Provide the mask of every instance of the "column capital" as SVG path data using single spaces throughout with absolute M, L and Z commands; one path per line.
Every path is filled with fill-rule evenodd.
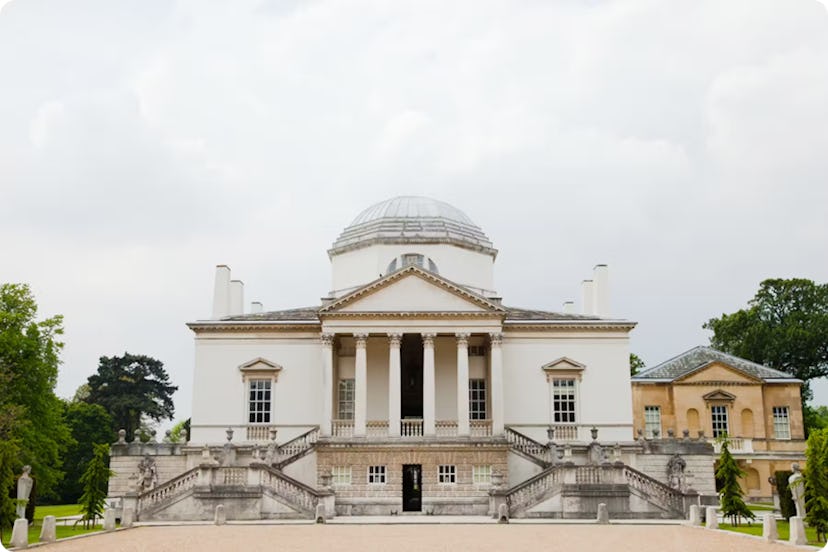
M 387 334 L 389 338 L 389 343 L 391 347 L 399 348 L 401 343 L 402 337 L 401 333 L 390 332 Z
M 335 334 L 331 333 L 322 333 L 320 337 L 320 340 L 323 346 L 328 346 L 328 347 L 332 346 L 335 338 Z
M 468 347 L 468 341 L 470 334 L 463 332 L 455 333 L 458 347 Z
M 433 333 L 423 333 L 422 336 L 423 344 L 424 346 L 433 347 L 434 343 L 434 339 L 437 335 Z
M 355 348 L 365 348 L 368 336 L 368 333 L 355 333 L 353 335 L 355 343 Z
M 490 345 L 494 347 L 494 346 L 498 346 L 498 347 L 502 344 L 502 340 L 503 334 L 500 332 L 493 332 L 489 334 L 490 341 Z

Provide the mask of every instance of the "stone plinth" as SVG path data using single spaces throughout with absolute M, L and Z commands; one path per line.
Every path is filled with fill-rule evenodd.
M 701 516 L 700 507 L 695 504 L 689 506 L 689 514 L 688 525 L 697 526 L 701 524 Z
M 49 543 L 56 541 L 56 518 L 52 515 L 48 515 L 50 516 L 45 516 L 42 523 L 42 527 L 39 539 L 40 542 Z
M 776 520 L 774 514 L 770 513 L 766 513 L 762 515 L 763 519 L 763 539 L 770 541 L 774 541 L 778 540 L 778 536 L 777 525 Z
M 13 548 L 28 548 L 28 520 L 24 518 L 20 518 L 15 520 L 13 528 L 12 535 L 10 542 L 10 546 Z
M 215 516 L 214 521 L 216 525 L 224 525 L 226 522 L 226 515 L 223 503 L 216 506 L 215 512 Z
M 609 516 L 607 506 L 605 503 L 599 503 L 597 511 L 597 523 L 602 524 L 609 524 Z
M 708 506 L 706 509 L 706 529 L 718 529 L 718 521 L 717 508 L 713 506 Z
M 804 525 L 803 518 L 796 516 L 792 516 L 789 521 L 790 532 L 789 535 L 789 540 L 790 544 L 799 545 L 803 545 L 807 544 L 807 540 Z
M 124 507 L 121 520 L 121 528 L 129 528 L 133 526 L 135 518 L 135 510 L 131 507 Z
M 112 508 L 106 508 L 104 512 L 103 521 L 103 531 L 114 531 L 116 527 L 116 511 Z

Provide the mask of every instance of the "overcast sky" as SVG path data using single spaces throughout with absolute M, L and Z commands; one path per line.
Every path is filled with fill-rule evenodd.
M 189 417 L 194 343 L 185 322 L 210 316 L 215 264 L 226 263 L 246 285 L 246 301 L 260 300 L 268 310 L 316 304 L 331 286 L 326 248 L 364 207 L 395 195 L 429 195 L 459 207 L 481 226 L 498 248 L 495 284 L 507 305 L 558 310 L 565 299 L 580 299 L 579 284 L 598 262 L 610 264 L 613 314 L 639 322 L 630 347 L 651 366 L 710 339 L 701 326 L 707 319 L 743 307 L 766 277 L 802 277 L 828 282 L 828 10 L 816 0 L 742 1 L 566 1 L 440 2 L 250 1 L 216 2 L 0 0 L 0 282 L 29 282 L 44 315 L 65 314 L 65 346 L 58 393 L 69 398 L 95 369 L 99 356 L 139 352 L 162 360 L 178 386 L 176 418 Z M 828 382 L 817 384 L 817 404 L 828 404 Z

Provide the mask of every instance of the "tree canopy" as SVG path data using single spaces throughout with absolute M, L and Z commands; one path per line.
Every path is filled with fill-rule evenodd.
M 824 542 L 828 531 L 828 428 L 811 432 L 808 441 L 806 453 L 807 461 L 805 473 L 806 497 L 806 521 L 810 527 L 814 527 L 817 533 L 818 539 Z
M 807 279 L 769 279 L 762 282 L 754 298 L 749 301 L 747 308 L 709 320 L 703 327 L 713 331 L 711 345 L 718 349 L 791 374 L 805 382 L 802 389 L 803 403 L 812 397 L 808 381 L 828 375 L 828 284 L 819 284 Z
M 724 517 L 731 517 L 731 525 L 738 525 L 741 517 L 752 520 L 755 516 L 742 499 L 743 492 L 738 482 L 738 478 L 743 477 L 744 473 L 739 467 L 729 450 L 728 442 L 726 438 L 721 441 L 721 452 L 715 475 L 720 487 L 720 493 L 721 510 Z
M 57 339 L 63 332 L 61 315 L 37 321 L 37 305 L 29 287 L 24 284 L 1 284 L 0 289 L 0 387 L 3 391 L 0 395 L 0 440 L 9 443 L 0 461 L 15 463 L 10 467 L 15 473 L 25 464 L 32 465 L 32 477 L 36 478 L 40 496 L 54 496 L 54 489 L 61 477 L 61 453 L 72 440 L 63 421 L 61 403 L 54 391 L 58 375 L 59 353 L 63 344 Z M 6 470 L 7 466 L 0 466 L 0 472 Z
M 633 376 L 646 367 L 646 365 L 644 361 L 634 353 L 630 353 L 630 375 Z
M 112 428 L 113 424 L 112 418 L 101 405 L 87 403 L 80 401 L 65 401 L 63 405 L 65 422 L 70 429 L 73 442 L 68 446 L 63 458 L 63 467 L 65 471 L 65 476 L 58 489 L 58 493 L 61 503 L 70 504 L 77 503 L 84 490 L 80 482 L 86 466 L 93 457 L 93 447 L 97 444 L 109 444 L 115 441 L 116 435 Z
M 89 403 L 101 405 L 109 412 L 113 420 L 112 430 L 125 429 L 130 437 L 141 425 L 143 419 L 150 419 L 157 422 L 163 419 L 172 419 L 174 414 L 172 395 L 178 388 L 171 384 L 162 362 L 148 356 L 125 353 L 122 357 L 101 357 L 97 373 L 88 378 L 89 393 L 84 400 Z

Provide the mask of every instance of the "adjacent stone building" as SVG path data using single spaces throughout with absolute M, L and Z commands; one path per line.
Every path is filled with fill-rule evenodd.
M 793 462 L 804 463 L 805 439 L 800 393 L 802 381 L 788 374 L 706 347 L 697 347 L 632 377 L 634 427 L 648 438 L 672 432 L 678 435 L 686 428 L 694 437 L 701 433 L 713 439 L 727 434 L 731 451 L 746 475 L 740 483 L 748 498 L 769 500 L 774 492 L 769 480 L 776 471 L 789 470 Z M 714 442 L 715 452 L 719 452 L 720 445 Z

